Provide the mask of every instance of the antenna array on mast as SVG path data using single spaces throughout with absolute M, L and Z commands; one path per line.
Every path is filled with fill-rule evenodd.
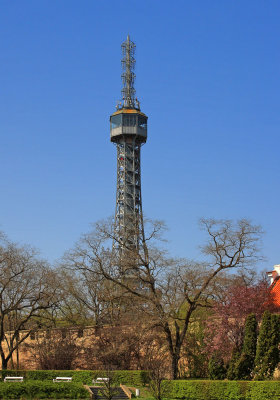
M 129 34 L 126 41 L 122 43 L 121 48 L 122 46 L 122 53 L 123 57 L 121 61 L 123 70 L 122 77 L 123 88 L 122 89 L 122 101 L 123 99 L 122 108 L 135 108 L 135 101 L 139 110 L 139 103 L 137 99 L 135 99 L 135 95 L 136 91 L 135 92 L 134 84 L 136 76 L 134 72 L 135 64 L 135 59 L 134 57 L 136 45 L 130 39 Z

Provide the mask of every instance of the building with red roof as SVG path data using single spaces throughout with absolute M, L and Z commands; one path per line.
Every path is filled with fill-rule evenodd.
M 280 307 L 280 265 L 275 265 L 273 271 L 267 272 L 267 274 L 271 281 L 271 287 L 270 285 L 272 296 L 273 294 L 273 303 L 278 306 Z

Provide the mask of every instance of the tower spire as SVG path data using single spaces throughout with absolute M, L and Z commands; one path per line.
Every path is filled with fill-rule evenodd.
M 135 109 L 135 103 L 137 103 L 137 109 L 139 106 L 137 99 L 135 99 L 135 95 L 136 91 L 135 92 L 134 84 L 136 76 L 134 72 L 135 64 L 135 57 L 134 59 L 135 51 L 135 47 L 136 49 L 135 43 L 130 40 L 130 36 L 128 34 L 126 41 L 122 43 L 121 47 L 122 49 L 122 58 L 121 63 L 123 72 L 121 76 L 123 85 L 122 92 L 122 100 L 121 104 L 122 108 L 130 108 Z

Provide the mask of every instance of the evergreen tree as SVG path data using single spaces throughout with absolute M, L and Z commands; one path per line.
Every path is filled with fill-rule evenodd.
M 270 345 L 270 349 L 268 350 L 267 359 L 268 360 L 267 365 L 268 363 L 267 375 L 268 377 L 272 377 L 275 369 L 277 367 L 280 360 L 279 344 L 280 342 L 280 315 L 279 315 L 273 314 L 275 315 L 271 315 L 271 326 Z
M 254 362 L 256 354 L 257 338 L 257 322 L 255 314 L 250 314 L 246 320 L 244 332 L 244 338 L 242 350 L 240 358 L 238 359 L 236 363 L 233 367 L 234 371 L 235 379 L 251 379 L 254 366 Z
M 208 366 L 209 378 L 215 380 L 220 380 L 225 379 L 226 375 L 226 371 L 223 360 L 221 357 L 216 354 L 211 356 Z
M 255 362 L 255 379 L 260 380 L 270 378 L 273 376 L 273 373 L 279 362 L 280 358 L 279 350 L 280 334 L 280 315 L 272 315 L 267 310 L 263 315 L 257 346 Z
M 230 360 L 227 371 L 227 379 L 232 380 L 233 380 L 237 379 L 236 374 L 236 365 L 240 357 L 240 351 L 236 348 L 234 348 L 232 352 L 231 360 Z

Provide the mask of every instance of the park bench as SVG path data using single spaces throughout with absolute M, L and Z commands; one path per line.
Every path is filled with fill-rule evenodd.
M 94 384 L 100 384 L 107 383 L 109 382 L 109 378 L 99 377 L 94 380 L 94 378 L 92 382 Z
M 53 382 L 72 382 L 72 377 L 55 377 L 57 378 L 53 379 Z
M 23 379 L 25 378 L 18 376 L 7 376 L 4 378 L 4 382 L 23 382 Z

